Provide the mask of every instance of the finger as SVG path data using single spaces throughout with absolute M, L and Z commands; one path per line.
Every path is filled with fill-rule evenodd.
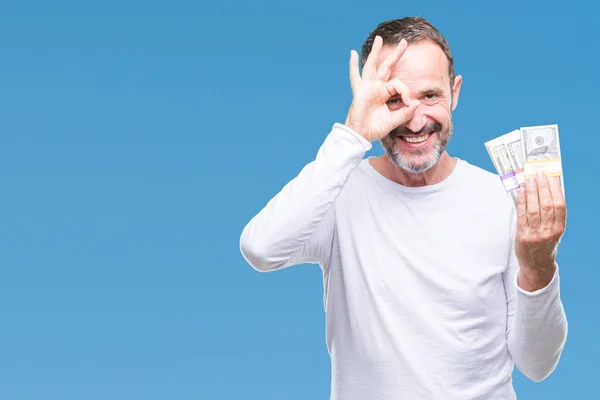
M 526 206 L 527 212 L 528 226 L 534 230 L 538 229 L 541 224 L 539 203 L 537 187 L 536 180 L 534 176 L 527 177 L 526 194 Z
M 391 69 L 400 59 L 406 50 L 408 45 L 406 40 L 402 39 L 391 54 L 388 57 L 377 69 L 376 78 L 380 80 L 386 80 L 389 78 Z
M 396 94 L 400 96 L 400 98 L 404 104 L 408 106 L 410 103 L 411 98 L 410 97 L 410 91 L 404 82 L 402 82 L 399 78 L 395 78 L 387 82 L 386 87 L 390 96 L 395 96 Z
M 545 173 L 541 171 L 537 171 L 537 188 L 539 201 L 540 211 L 540 216 L 542 227 L 551 227 L 553 224 L 555 218 L 554 213 L 554 207 L 552 197 L 551 195 L 547 177 Z
M 392 130 L 406 123 L 412 119 L 416 110 L 420 104 L 420 101 L 415 99 L 411 101 L 409 105 L 398 110 L 392 112 L 392 121 L 393 125 Z
M 528 221 L 527 214 L 526 191 L 522 188 L 517 188 L 517 203 L 516 207 L 517 211 L 517 221 L 518 229 L 522 231 L 526 229 Z
M 554 211 L 555 223 L 557 223 L 562 230 L 566 222 L 566 207 L 564 195 L 560 182 L 560 177 L 556 176 L 548 177 L 549 183 L 549 187 L 553 203 Z
M 358 61 L 358 54 L 355 50 L 351 50 L 350 60 L 349 65 L 349 70 L 350 82 L 353 93 L 361 79 L 359 70 Z
M 368 56 L 367 55 L 367 60 L 363 68 L 362 75 L 363 79 L 375 79 L 375 66 L 377 62 L 382 45 L 383 39 L 379 36 L 375 36 L 371 50 Z

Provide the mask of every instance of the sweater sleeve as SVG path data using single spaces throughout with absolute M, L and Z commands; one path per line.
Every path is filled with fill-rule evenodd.
M 295 178 L 285 185 L 243 229 L 240 240 L 240 249 L 243 256 L 254 269 L 263 272 L 272 271 L 302 263 L 326 263 L 331 250 L 331 244 L 333 239 L 335 211 L 332 206 L 348 178 L 359 164 L 367 151 L 371 149 L 371 143 L 344 125 L 335 123 L 318 152 L 315 160 L 305 166 Z
M 556 368 L 562 353 L 567 338 L 568 326 L 566 316 L 560 296 L 560 279 L 558 266 L 550 283 L 545 287 L 533 292 L 526 291 L 518 286 L 519 265 L 512 245 L 510 251 L 509 266 L 503 278 L 507 296 L 507 335 L 508 349 L 517 368 L 527 377 L 535 382 L 539 382 L 547 378 Z

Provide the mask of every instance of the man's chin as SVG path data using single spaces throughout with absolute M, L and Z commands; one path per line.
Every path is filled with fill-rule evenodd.
M 438 145 L 421 149 L 405 148 L 402 144 L 394 143 L 393 147 L 385 146 L 385 151 L 390 161 L 403 170 L 408 173 L 415 174 L 420 174 L 425 172 L 434 167 L 439 160 L 443 151 L 440 151 L 440 146 Z
M 426 172 L 432 168 L 436 165 L 438 160 L 431 159 L 431 158 L 424 160 L 420 157 L 416 159 L 412 157 L 396 157 L 388 155 L 388 156 L 393 163 L 401 169 L 408 173 L 413 174 L 421 174 Z

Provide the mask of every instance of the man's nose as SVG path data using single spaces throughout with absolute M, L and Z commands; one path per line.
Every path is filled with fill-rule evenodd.
M 404 126 L 408 129 L 415 133 L 419 132 L 425 125 L 427 121 L 427 119 L 425 115 L 421 109 L 421 107 L 417 107 L 413 116 Z

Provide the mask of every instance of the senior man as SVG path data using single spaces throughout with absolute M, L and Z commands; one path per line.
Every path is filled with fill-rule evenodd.
M 557 178 L 540 175 L 527 181 L 525 189 L 520 189 L 516 207 L 508 197 L 497 175 L 450 155 L 445 150 L 453 132 L 451 114 L 458 102 L 462 77 L 455 74 L 452 52 L 444 36 L 424 18 L 409 17 L 381 23 L 368 37 L 362 48 L 362 74 L 357 51 L 351 51 L 349 72 L 353 98 L 344 124 L 335 122 L 315 157 L 243 229 L 240 246 L 243 256 L 257 271 L 272 271 L 303 263 L 319 263 L 323 272 L 326 319 L 326 340 L 332 363 L 331 400 L 379 400 L 414 399 L 467 400 L 516 399 L 511 377 L 515 366 L 534 382 L 544 380 L 557 366 L 567 335 L 567 321 L 560 297 L 557 249 L 566 225 L 565 200 Z M 377 140 L 386 151 L 381 157 L 363 157 Z

